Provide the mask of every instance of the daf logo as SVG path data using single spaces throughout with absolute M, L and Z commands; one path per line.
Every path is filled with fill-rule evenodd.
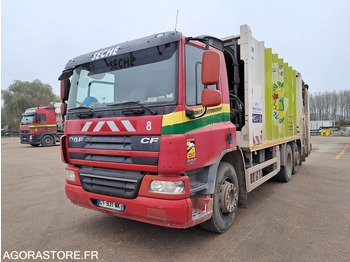
M 142 138 L 140 142 L 143 144 L 148 144 L 157 143 L 159 142 L 159 138 L 153 138 L 145 137 L 143 138 Z
M 74 137 L 70 136 L 69 138 L 69 142 L 82 142 L 83 141 L 83 137 L 79 137 L 75 136 L 76 137 L 72 136 Z

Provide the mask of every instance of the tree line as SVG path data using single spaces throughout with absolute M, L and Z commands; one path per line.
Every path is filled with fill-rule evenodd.
M 10 130 L 18 130 L 20 124 L 21 116 L 27 108 L 43 106 L 49 106 L 51 102 L 59 102 L 60 100 L 58 96 L 53 93 L 52 88 L 49 84 L 44 84 L 39 80 L 35 80 L 31 82 L 15 80 L 13 84 L 11 84 L 7 90 L 1 90 L 1 96 L 3 103 L 1 110 L 1 128 L 6 127 Z
M 50 102 L 59 102 L 60 100 L 58 96 L 53 93 L 52 88 L 49 84 L 45 84 L 38 80 L 31 82 L 15 80 L 13 84 L 11 84 L 7 90 L 3 90 L 1 91 L 3 103 L 1 110 L 1 127 L 7 126 L 10 130 L 18 130 L 21 118 L 21 116 L 27 108 L 50 105 Z M 350 90 L 339 91 L 311 93 L 309 97 L 310 113 L 310 120 L 349 120 L 345 122 L 350 122 Z
M 310 94 L 309 98 L 310 112 L 310 120 L 350 120 L 350 90 L 343 90 L 338 92 L 334 91 L 330 92 L 326 91 L 327 92 L 321 92 Z

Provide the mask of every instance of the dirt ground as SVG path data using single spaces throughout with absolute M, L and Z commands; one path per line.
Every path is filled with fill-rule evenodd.
M 64 190 L 65 165 L 61 161 L 59 146 L 48 148 L 21 145 L 18 138 L 2 138 L 1 143 L 1 215 L 2 219 L 1 230 L 1 257 L 3 261 L 9 261 L 5 256 L 11 252 L 30 251 L 37 252 L 52 251 L 59 252 L 76 251 L 80 252 L 93 251 L 98 252 L 98 258 L 92 261 L 253 261 L 350 261 L 350 138 L 338 137 L 312 137 L 313 152 L 289 183 L 281 183 L 269 181 L 256 189 L 248 195 L 248 208 L 239 210 L 232 227 L 225 234 L 216 234 L 204 231 L 199 226 L 183 230 L 165 228 L 123 219 L 72 205 L 66 197 Z M 66 256 L 64 261 L 70 261 Z

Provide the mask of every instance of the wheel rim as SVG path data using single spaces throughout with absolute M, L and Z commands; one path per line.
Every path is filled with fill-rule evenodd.
M 295 149 L 294 154 L 294 162 L 295 166 L 299 165 L 299 157 L 300 159 L 299 150 L 297 149 Z
M 232 183 L 226 180 L 221 184 L 220 189 L 220 198 L 219 202 L 220 206 L 220 209 L 223 214 L 227 213 L 231 213 L 236 209 L 237 203 L 237 191 L 236 186 Z
M 53 144 L 53 139 L 51 137 L 47 136 L 45 136 L 42 141 L 42 145 L 45 146 L 49 146 Z
M 288 154 L 287 161 L 287 168 L 288 176 L 292 174 L 293 165 L 292 158 L 291 154 Z

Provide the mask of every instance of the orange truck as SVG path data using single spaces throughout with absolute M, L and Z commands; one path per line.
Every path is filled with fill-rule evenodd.
M 186 37 L 179 32 L 167 32 L 111 46 L 71 59 L 60 76 L 61 85 L 62 113 L 66 118 L 64 135 L 61 139 L 61 157 L 66 164 L 66 194 L 73 204 L 112 215 L 167 227 L 186 228 L 199 224 L 205 229 L 220 233 L 225 232 L 232 225 L 238 207 L 246 207 L 248 193 L 271 178 L 287 183 L 310 152 L 308 88 L 297 71 L 252 36 L 250 28 L 246 25 L 240 27 L 240 34 L 220 39 L 208 36 Z

